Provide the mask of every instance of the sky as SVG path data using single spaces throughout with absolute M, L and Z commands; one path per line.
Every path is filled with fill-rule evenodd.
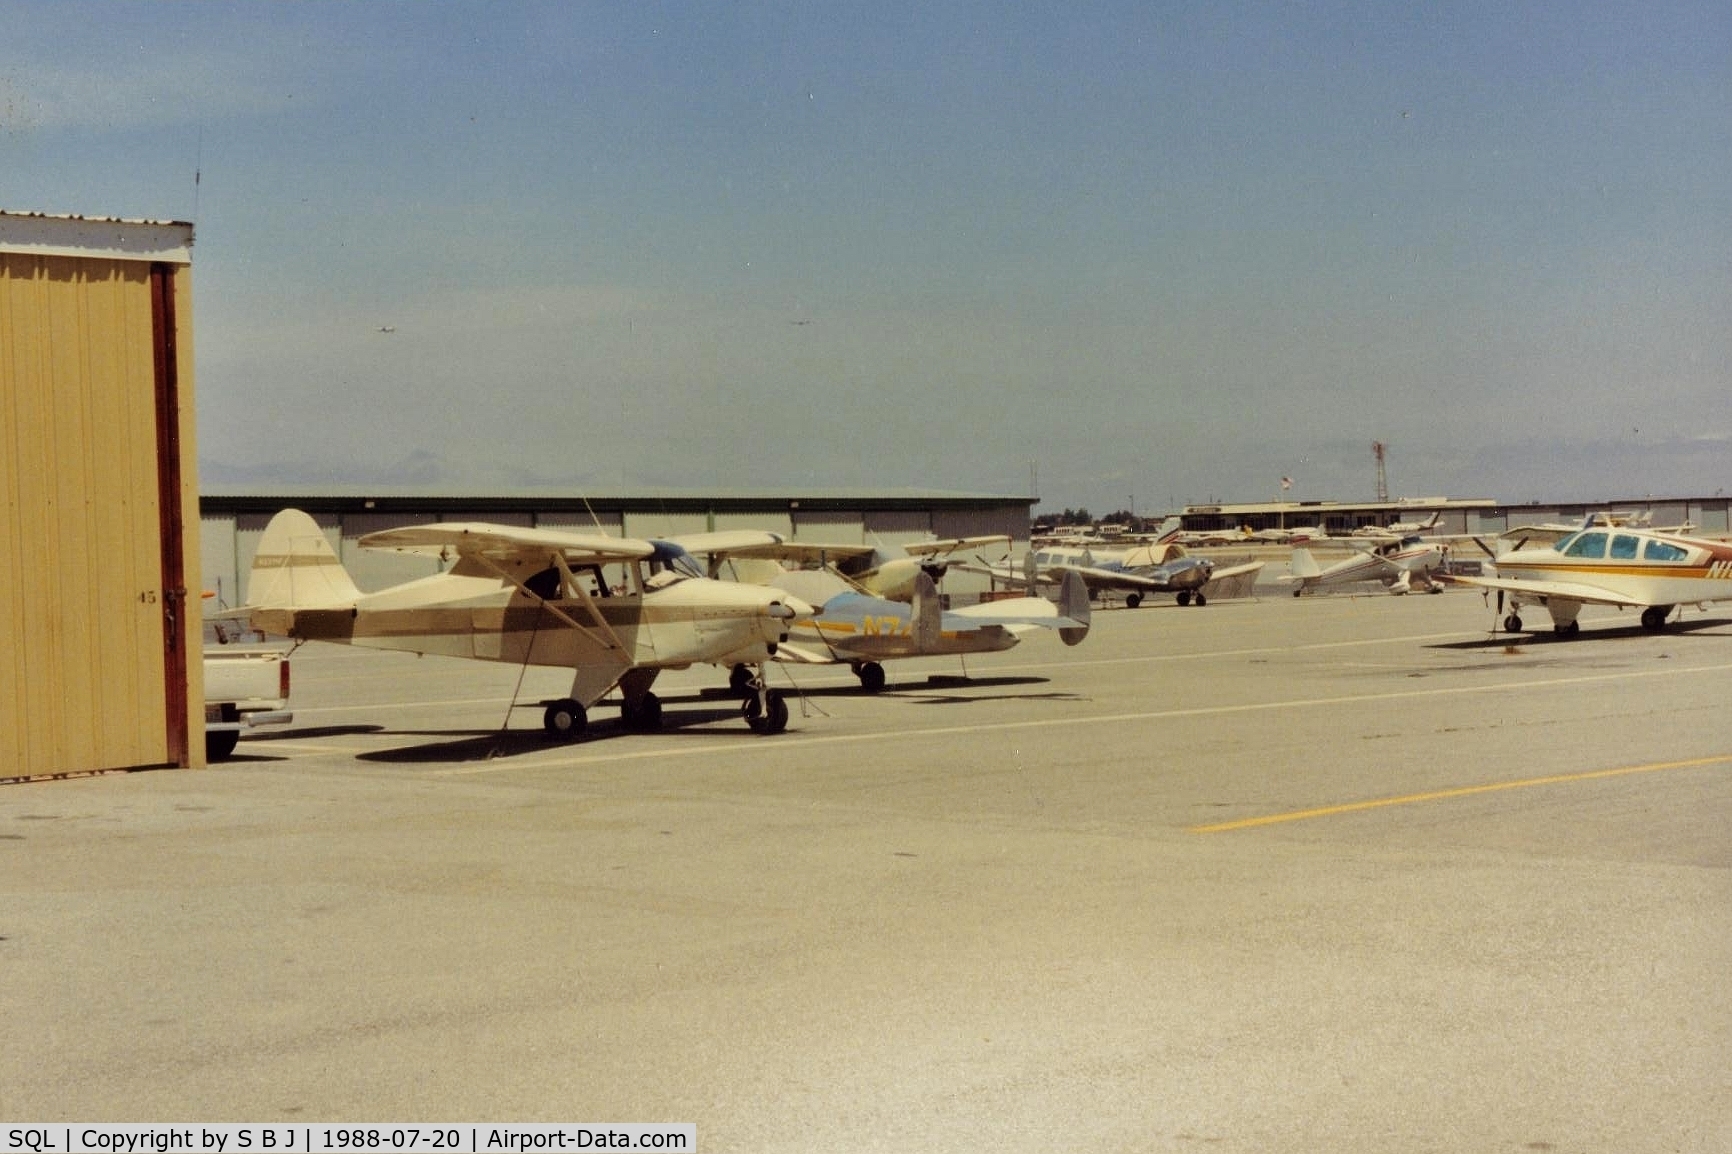
M 19 3 L 0 1 L 0 208 L 192 222 L 198 464 L 205 488 L 415 487 L 448 493 L 543 487 L 593 494 L 662 487 L 922 489 L 1039 496 L 1041 508 L 1150 514 L 1207 501 L 1370 500 L 1377 494 L 1372 442 L 1386 444 L 1389 494 L 1570 502 L 1713 495 L 1732 487 L 1732 15 L 1724 2 L 1119 4 Z

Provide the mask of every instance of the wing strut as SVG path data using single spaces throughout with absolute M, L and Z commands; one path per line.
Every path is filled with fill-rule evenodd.
M 617 634 L 601 614 L 593 599 L 573 575 L 563 555 L 556 552 L 550 558 L 561 575 L 562 587 L 574 593 L 584 606 L 595 625 L 605 635 L 608 648 L 624 655 L 627 649 Z M 483 555 L 474 553 L 473 558 L 538 604 L 558 619 L 574 629 L 583 630 L 587 627 L 557 605 L 534 592 L 512 573 Z

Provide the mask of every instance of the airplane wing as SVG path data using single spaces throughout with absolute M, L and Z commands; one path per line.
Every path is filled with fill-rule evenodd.
M 1057 577 L 1067 573 L 1075 573 L 1090 589 L 1124 589 L 1160 592 L 1170 591 L 1172 587 L 1169 582 L 1124 571 L 1103 569 L 1095 567 L 1060 564 L 1053 564 L 1046 568 Z
M 1085 585 L 1080 576 L 1074 573 L 1067 573 L 1061 583 L 1060 601 L 1057 605 L 1045 598 L 1032 597 L 981 603 L 944 612 L 943 617 L 945 631 L 996 626 L 1021 634 L 1033 628 L 1052 628 L 1058 630 L 1066 645 L 1075 645 L 1085 638 L 1090 628 L 1092 614 Z
M 961 549 L 983 548 L 992 545 L 1008 545 L 1011 541 L 1010 535 L 989 535 L 983 536 L 919 542 L 904 544 L 900 547 L 910 556 L 926 556 L 934 554 L 949 553 Z
M 1253 574 L 1261 571 L 1265 566 L 1265 561 L 1254 560 L 1231 566 L 1218 567 L 1211 573 L 1211 582 L 1218 582 L 1240 577 L 1246 574 Z
M 1575 583 L 1508 578 L 1458 575 L 1448 578 L 1454 583 L 1501 590 L 1515 594 L 1529 601 L 1541 603 L 1553 599 L 1631 608 L 1648 608 L 1650 603 L 1600 587 Z
M 656 549 L 649 541 L 561 531 L 473 522 L 444 522 L 385 530 L 365 535 L 357 542 L 361 547 L 440 556 L 481 556 L 497 562 L 526 558 L 543 558 L 558 552 L 569 561 L 601 563 L 636 560 L 651 556 Z

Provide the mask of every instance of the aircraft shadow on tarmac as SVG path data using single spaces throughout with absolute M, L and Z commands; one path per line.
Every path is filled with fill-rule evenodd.
M 1707 617 L 1669 623 L 1660 631 L 1650 630 L 1636 623 L 1608 627 L 1589 622 L 1579 633 L 1569 636 L 1561 636 L 1548 629 L 1511 633 L 1499 631 L 1477 639 L 1439 643 L 1426 647 L 1439 650 L 1468 652 L 1511 649 L 1530 645 L 1539 646 L 1636 637 L 1694 639 L 1692 635 L 1722 628 L 1729 624 L 1728 619 Z M 1725 637 L 1724 633 L 1710 633 L 1710 637 Z
M 388 733 L 393 738 L 433 738 L 437 740 L 356 754 L 356 760 L 386 764 L 414 764 L 486 761 L 645 735 L 621 723 L 612 703 L 603 703 L 591 711 L 590 724 L 575 742 L 561 743 L 549 738 L 543 730 L 526 726 L 492 730 L 386 730 L 379 726 L 357 726 L 293 732 L 288 736 L 309 736 L 340 732 Z M 866 697 L 895 698 L 916 704 L 947 705 L 1013 698 L 1031 700 L 1076 700 L 1076 694 L 1056 692 L 1025 694 L 954 692 L 932 697 L 920 691 L 933 689 L 974 690 L 1049 683 L 1047 677 L 1009 676 L 974 678 L 938 675 L 868 695 L 856 685 L 784 690 L 792 708 L 798 710 L 801 698 L 832 697 Z M 666 708 L 655 734 L 662 736 L 698 736 L 712 738 L 731 735 L 754 740 L 759 738 L 741 722 L 740 697 L 727 689 L 709 689 L 662 698 Z M 531 709 L 528 702 L 518 708 Z
M 891 681 L 878 693 L 870 693 L 857 684 L 841 684 L 803 688 L 776 686 L 789 694 L 790 698 L 895 698 L 913 700 L 925 700 L 912 695 L 935 689 L 986 689 L 1022 685 L 1043 685 L 1051 683 L 1049 678 L 1034 676 L 1012 676 L 1008 675 L 977 677 L 951 674 L 933 674 L 923 680 Z M 721 688 L 706 688 L 696 697 L 687 697 L 682 700 L 715 700 L 721 698 L 739 699 L 732 690 Z M 668 698 L 669 703 L 682 699 Z M 979 700 L 991 700 L 989 696 Z

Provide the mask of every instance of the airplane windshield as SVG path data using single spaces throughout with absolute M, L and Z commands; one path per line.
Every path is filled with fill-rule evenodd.
M 651 583 L 653 587 L 659 588 L 678 580 L 689 578 L 702 578 L 706 575 L 702 566 L 680 546 L 668 541 L 652 541 L 655 550 L 649 559 L 649 567 L 654 576 Z

